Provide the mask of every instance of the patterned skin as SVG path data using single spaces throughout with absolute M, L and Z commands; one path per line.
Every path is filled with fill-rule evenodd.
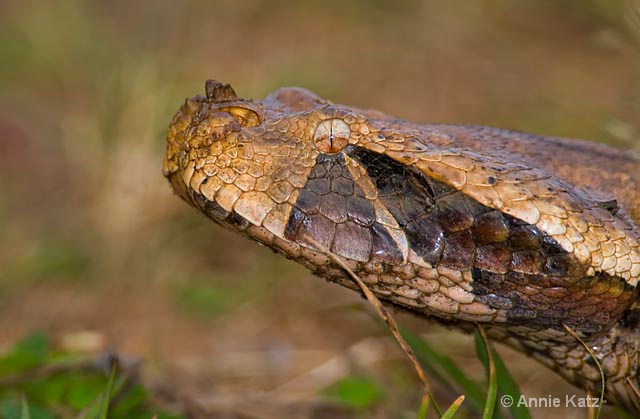
M 206 84 L 206 95 L 187 99 L 170 123 L 163 172 L 181 198 L 221 225 L 243 234 L 304 265 L 319 276 L 357 291 L 357 285 L 324 254 L 309 243 L 309 237 L 333 252 L 360 276 L 380 299 L 463 330 L 472 330 L 475 323 L 484 323 L 492 337 L 526 353 L 579 386 L 598 394 L 601 377 L 594 361 L 579 342 L 564 330 L 566 324 L 590 346 L 604 369 L 607 400 L 640 414 L 640 401 L 632 386 L 639 387 L 640 337 L 637 324 L 640 316 L 637 285 L 640 275 L 640 158 L 605 146 L 565 139 L 542 137 L 484 127 L 445 125 L 417 125 L 382 114 L 330 103 L 303 89 L 282 88 L 260 101 L 243 100 L 227 85 L 210 80 Z

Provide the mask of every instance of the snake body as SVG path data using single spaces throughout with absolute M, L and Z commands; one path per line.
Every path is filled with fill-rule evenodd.
M 607 400 L 640 414 L 639 379 L 640 345 L 638 289 L 640 274 L 640 159 L 632 154 L 589 142 L 539 136 L 479 126 L 441 125 L 418 125 L 374 111 L 333 104 L 302 88 L 281 88 L 260 101 L 240 99 L 229 85 L 210 80 L 206 84 L 206 95 L 186 99 L 169 126 L 163 172 L 178 195 L 220 225 L 243 234 L 308 267 L 314 274 L 357 291 L 357 285 L 324 253 L 310 244 L 309 238 L 330 250 L 355 272 L 381 300 L 467 331 L 483 323 L 492 337 L 531 356 L 580 387 L 598 395 L 602 378 L 595 362 L 581 343 L 564 329 L 567 325 L 589 346 L 603 368 Z

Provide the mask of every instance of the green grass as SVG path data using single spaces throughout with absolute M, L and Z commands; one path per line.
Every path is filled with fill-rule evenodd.
M 52 348 L 47 335 L 39 333 L 28 336 L 19 342 L 6 354 L 0 358 L 0 417 L 10 419 L 46 419 L 60 417 L 70 417 L 90 419 L 149 418 L 154 416 L 165 419 L 179 419 L 181 416 L 154 405 L 147 390 L 130 371 L 120 369 L 117 362 L 110 362 L 110 358 L 100 357 L 93 359 L 83 355 L 57 351 Z
M 443 413 L 436 409 L 430 417 L 454 418 L 463 417 L 481 417 L 485 419 L 502 418 L 506 412 L 507 416 L 514 419 L 531 419 L 531 414 L 527 407 L 514 404 L 502 411 L 496 403 L 498 397 L 507 395 L 518 401 L 521 395 L 519 389 L 500 356 L 492 347 L 489 342 L 481 337 L 480 332 L 475 334 L 476 359 L 484 365 L 487 372 L 487 382 L 476 382 L 470 379 L 467 374 L 448 357 L 433 347 L 430 343 L 404 328 L 401 332 L 403 337 L 412 348 L 419 361 L 427 373 L 430 382 L 459 395 Z M 373 411 L 376 407 L 388 400 L 387 394 L 390 390 L 371 377 L 355 375 L 341 379 L 323 391 L 323 395 L 346 405 L 362 414 Z M 429 417 L 429 408 L 437 406 L 437 400 L 432 397 L 423 399 L 416 411 L 416 417 L 420 419 Z M 412 391 L 419 395 L 419 385 L 412 388 L 406 387 L 406 382 L 401 391 Z M 491 375 L 488 371 L 495 371 Z
M 365 410 L 384 400 L 384 388 L 372 378 L 359 376 L 349 376 L 340 380 L 324 390 L 324 394 L 328 397 L 355 409 Z

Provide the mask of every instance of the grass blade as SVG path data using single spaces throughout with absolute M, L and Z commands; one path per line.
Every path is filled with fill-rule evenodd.
M 116 362 L 112 366 L 109 378 L 105 389 L 101 396 L 100 403 L 98 411 L 98 419 L 107 419 L 108 412 L 109 408 L 109 404 L 111 396 L 113 385 L 116 373 Z
M 465 395 L 462 395 L 457 398 L 445 412 L 441 417 L 441 419 L 450 419 L 454 417 L 454 416 L 465 399 Z
M 76 419 L 107 419 L 111 397 L 113 390 L 117 367 L 117 363 L 114 362 L 107 382 L 105 387 L 98 398 L 91 402 L 86 409 L 79 413 Z
M 476 344 L 476 350 L 478 358 L 487 360 L 483 363 L 487 370 L 489 378 L 489 383 L 487 396 L 485 406 L 482 417 L 484 419 L 494 419 L 495 404 L 497 396 L 497 379 L 494 360 L 491 347 L 483 327 L 479 324 L 477 325 Z
M 509 372 L 500 356 L 492 347 L 491 350 L 495 366 L 499 394 L 510 396 L 511 400 L 518 401 L 521 397 L 521 393 L 517 384 Z M 512 403 L 507 409 L 513 419 L 531 419 L 532 417 L 527 405 L 518 405 L 518 403 Z
M 427 394 L 423 394 L 421 401 L 416 417 L 416 419 L 426 419 L 428 413 L 431 397 Z
M 21 399 L 21 408 L 20 419 L 31 419 L 31 416 L 29 407 L 26 400 L 26 397 L 23 395 Z
M 483 409 L 485 398 L 485 393 L 477 384 L 470 380 L 464 372 L 460 370 L 450 358 L 440 353 L 418 336 L 406 330 L 401 330 L 402 335 L 413 348 L 420 362 L 432 371 L 443 381 L 448 382 L 453 385 L 457 385 L 464 394 L 469 402 L 470 407 L 479 413 Z

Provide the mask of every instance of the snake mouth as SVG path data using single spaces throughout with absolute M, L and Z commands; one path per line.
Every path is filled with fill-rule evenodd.
M 180 172 L 174 172 L 166 176 L 174 191 L 179 196 L 190 205 L 201 211 L 212 220 L 219 225 L 225 228 L 232 230 L 242 231 L 250 225 L 249 221 L 232 211 L 228 211 L 215 201 L 210 200 L 201 194 L 194 191 L 185 184 Z

